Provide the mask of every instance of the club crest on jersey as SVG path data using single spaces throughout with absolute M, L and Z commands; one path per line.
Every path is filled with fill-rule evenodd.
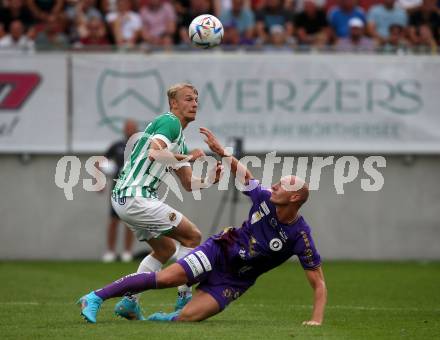
M 170 221 L 173 222 L 175 221 L 177 216 L 176 215 L 174 212 L 170 212 L 168 216 Z
M 283 244 L 281 240 L 277 238 L 273 238 L 269 243 L 269 246 L 272 251 L 278 251 L 282 249 Z
M 270 225 L 275 228 L 277 225 L 278 224 L 276 219 L 273 217 L 270 219 Z

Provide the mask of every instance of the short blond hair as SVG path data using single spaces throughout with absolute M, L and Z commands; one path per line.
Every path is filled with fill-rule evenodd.
M 194 94 L 198 95 L 198 91 L 197 90 L 192 84 L 188 83 L 179 83 L 172 85 L 167 91 L 167 93 L 169 105 L 171 108 L 171 100 L 176 98 L 178 92 L 183 89 L 185 88 L 189 88 L 193 90 Z

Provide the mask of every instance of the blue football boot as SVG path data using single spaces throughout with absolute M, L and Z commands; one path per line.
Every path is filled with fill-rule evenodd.
M 90 293 L 82 297 L 78 300 L 77 304 L 79 304 L 81 308 L 81 315 L 84 317 L 87 322 L 92 323 L 96 323 L 96 320 L 97 314 L 103 302 L 104 301 L 93 292 Z
M 178 295 L 175 306 L 175 311 L 179 311 L 183 309 L 188 302 L 192 299 L 192 294 L 187 294 L 186 296 L 182 296 Z
M 147 319 L 149 321 L 157 321 L 168 322 L 175 321 L 175 318 L 180 314 L 180 310 L 170 313 L 158 312 L 150 315 Z
M 135 299 L 131 299 L 127 297 L 125 297 L 115 305 L 114 311 L 116 315 L 125 318 L 129 320 L 145 320 L 145 318 L 142 313 L 142 310 L 139 304 Z

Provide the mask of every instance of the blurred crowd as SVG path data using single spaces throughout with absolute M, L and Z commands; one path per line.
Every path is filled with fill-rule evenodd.
M 271 50 L 325 50 L 347 52 L 422 53 L 436 53 L 440 40 L 440 0 L 207 0 L 0 0 L 0 50 L 71 49 L 184 49 L 189 47 L 188 26 L 194 17 L 208 13 L 216 15 L 223 22 L 225 33 L 222 48 L 229 50 L 242 49 Z

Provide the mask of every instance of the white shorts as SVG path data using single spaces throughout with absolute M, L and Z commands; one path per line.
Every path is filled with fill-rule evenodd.
M 184 216 L 181 213 L 155 198 L 133 197 L 126 197 L 118 198 L 116 197 L 111 200 L 113 208 L 121 220 L 126 223 L 135 234 L 138 240 L 143 241 L 147 241 L 153 238 L 157 238 L 169 232 L 179 224 Z

